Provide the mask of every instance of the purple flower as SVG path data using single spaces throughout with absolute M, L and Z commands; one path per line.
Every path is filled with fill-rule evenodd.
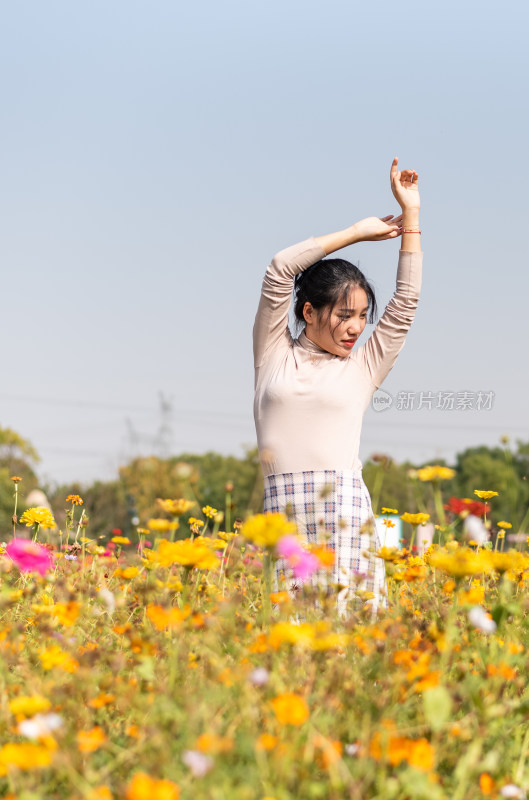
M 277 544 L 276 548 L 278 555 L 285 559 L 292 570 L 293 577 L 301 581 L 307 581 L 321 566 L 319 559 L 312 553 L 304 549 L 303 545 L 297 537 L 292 535 L 288 535 L 281 538 Z

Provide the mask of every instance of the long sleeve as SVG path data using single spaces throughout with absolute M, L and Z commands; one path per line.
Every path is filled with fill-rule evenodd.
M 404 344 L 407 333 L 413 321 L 419 298 L 422 273 L 422 252 L 400 251 L 395 292 L 367 343 L 353 355 L 368 373 L 373 384 L 378 388 L 392 368 Z
M 253 330 L 254 364 L 256 368 L 260 367 L 268 354 L 282 343 L 288 344 L 290 340 L 288 325 L 288 318 L 295 276 L 326 256 L 326 253 L 312 237 L 302 242 L 291 246 L 277 253 L 268 267 L 263 281 L 261 295 Z

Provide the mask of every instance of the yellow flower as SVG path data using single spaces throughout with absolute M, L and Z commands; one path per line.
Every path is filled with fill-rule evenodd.
M 124 545 L 128 545 L 132 543 L 128 537 L 120 536 L 115 536 L 110 540 L 114 543 Z
M 450 480 L 456 475 L 455 470 L 443 466 L 435 465 L 431 465 L 418 470 L 417 475 L 420 481 L 427 482 L 438 480 Z
M 11 700 L 9 703 L 9 708 L 12 714 L 17 715 L 23 715 L 26 717 L 31 717 L 37 714 L 47 712 L 51 707 L 50 701 L 46 698 L 39 695 L 34 695 L 30 696 L 20 696 Z
M 424 525 L 430 519 L 430 515 L 425 513 L 418 513 L 412 514 L 407 512 L 400 516 L 404 522 L 408 522 L 413 525 Z
M 50 766 L 52 759 L 53 749 L 40 744 L 30 743 L 25 743 L 19 744 L 13 743 L 9 743 L 0 748 L 0 775 L 6 775 L 8 768 L 12 766 L 16 767 L 21 770 L 29 770 L 35 768 L 40 768 Z
M 137 772 L 127 787 L 125 800 L 179 800 L 180 794 L 179 786 L 170 780 L 157 780 L 142 772 Z
M 199 569 L 212 569 L 218 566 L 220 562 L 208 546 L 199 541 L 194 541 L 187 539 L 175 542 L 170 542 L 167 540 L 162 540 L 158 550 L 153 555 L 158 564 L 166 567 L 175 564 L 180 564 L 187 567 L 195 567 Z
M 83 504 L 83 499 L 77 494 L 71 494 L 67 496 L 66 501 L 78 506 Z
M 19 476 L 11 476 L 10 480 L 14 482 L 14 483 L 18 483 L 22 481 L 22 478 Z
M 428 561 L 431 566 L 441 570 L 455 577 L 461 577 L 480 574 L 481 573 L 490 573 L 492 569 L 491 553 L 484 550 L 477 552 L 468 548 L 459 548 L 452 553 L 444 549 L 440 549 L 432 552 L 428 557 Z
M 81 753 L 90 753 L 95 751 L 101 747 L 105 742 L 107 737 L 103 730 L 100 726 L 96 726 L 91 729 L 86 731 L 84 730 L 78 732 L 77 737 L 78 748 Z
M 58 619 L 59 623 L 69 627 L 74 624 L 79 614 L 80 608 L 79 603 L 72 601 L 66 604 L 56 603 L 50 608 L 50 612 Z
M 255 515 L 249 518 L 243 525 L 242 532 L 244 536 L 255 544 L 261 547 L 274 547 L 281 538 L 296 531 L 296 525 L 288 521 L 285 515 L 278 513 L 268 513 Z
M 147 525 L 150 530 L 156 532 L 166 532 L 172 530 L 176 530 L 178 527 L 178 523 L 168 520 L 161 518 L 152 518 L 148 520 Z
M 53 645 L 50 647 L 39 652 L 39 656 L 43 669 L 47 671 L 52 669 L 53 667 L 57 667 L 69 673 L 75 672 L 79 667 L 79 662 L 67 653 L 62 650 L 58 645 Z
M 147 605 L 146 614 L 148 618 L 152 623 L 156 629 L 160 631 L 168 629 L 174 629 L 179 627 L 185 619 L 189 617 L 191 613 L 189 606 L 187 606 L 182 609 L 172 607 L 168 609 L 166 609 L 159 605 Z
M 301 726 L 306 722 L 310 714 L 306 701 L 301 697 L 293 693 L 285 693 L 274 698 L 271 702 L 272 707 L 277 720 L 281 724 L 286 725 Z
M 193 517 L 188 518 L 188 524 L 191 526 L 202 527 L 205 525 L 204 521 Z
M 19 522 L 29 527 L 36 524 L 45 529 L 52 529 L 56 527 L 56 523 L 50 509 L 43 507 L 34 507 L 26 510 L 19 518 Z
M 510 529 L 512 528 L 512 524 L 508 522 L 502 521 L 501 521 L 497 523 L 498 527 L 505 529 Z
M 384 514 L 398 514 L 398 511 L 399 510 L 390 508 L 382 507 L 381 512 Z
M 478 490 L 474 490 L 474 494 L 478 496 L 480 499 L 485 501 L 490 499 L 493 497 L 498 496 L 499 493 L 494 491 Z
M 206 505 L 206 506 L 202 508 L 202 511 L 206 517 L 211 518 L 213 518 L 218 512 L 218 510 L 208 505 Z
M 174 516 L 179 516 L 186 513 L 196 504 L 195 501 L 191 501 L 183 499 L 162 499 L 158 498 L 157 502 L 165 512 L 172 514 Z
M 396 563 L 401 560 L 401 553 L 397 548 L 393 547 L 389 548 L 384 546 L 379 549 L 375 554 L 377 557 L 389 562 Z

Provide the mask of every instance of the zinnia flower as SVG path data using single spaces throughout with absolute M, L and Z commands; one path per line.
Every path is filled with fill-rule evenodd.
M 274 547 L 280 539 L 296 530 L 296 525 L 288 520 L 284 514 L 278 513 L 267 513 L 252 516 L 243 525 L 242 532 L 244 536 L 255 544 L 261 547 Z
M 20 517 L 19 522 L 29 527 L 36 524 L 45 529 L 54 529 L 56 525 L 53 515 L 49 508 L 43 507 L 34 507 L 26 510 Z
M 316 555 L 305 550 L 297 537 L 292 535 L 283 536 L 276 546 L 277 554 L 286 559 L 292 571 L 295 578 L 304 581 L 308 580 L 321 566 L 320 562 Z
M 46 548 L 35 542 L 28 540 L 19 538 L 15 538 L 7 545 L 6 550 L 7 554 L 17 566 L 21 572 L 37 572 L 41 575 L 45 574 L 47 570 L 53 568 L 53 561 L 49 552 Z
M 498 496 L 499 493 L 494 491 L 480 490 L 474 490 L 474 494 L 478 496 L 481 500 L 485 500 L 485 501 L 490 499 L 493 497 Z
M 455 470 L 443 466 L 435 465 L 430 465 L 417 470 L 417 476 L 421 481 L 428 482 L 438 480 L 450 480 L 456 475 Z
M 408 522 L 413 525 L 424 525 L 430 519 L 430 515 L 426 513 L 418 513 L 412 514 L 407 512 L 400 516 L 404 522 Z
M 280 724 L 286 724 L 296 726 L 300 726 L 304 724 L 309 717 L 310 713 L 306 701 L 301 697 L 293 693 L 285 693 L 274 698 L 271 702 L 276 718 Z

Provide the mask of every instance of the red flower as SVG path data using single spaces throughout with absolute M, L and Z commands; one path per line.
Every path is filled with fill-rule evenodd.
M 468 498 L 460 499 L 452 496 L 449 500 L 448 504 L 444 505 L 444 509 L 458 515 L 473 515 L 479 517 L 483 516 L 490 511 L 490 507 L 488 504 Z

